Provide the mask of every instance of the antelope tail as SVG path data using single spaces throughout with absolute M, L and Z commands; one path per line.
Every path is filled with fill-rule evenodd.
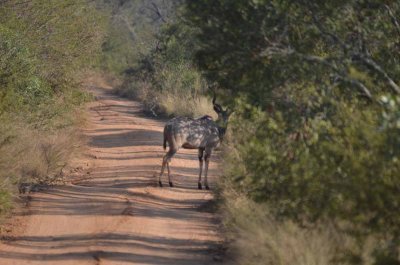
M 164 134 L 163 141 L 163 146 L 164 150 L 166 150 L 167 144 L 166 130 L 164 128 L 164 132 L 163 136 Z

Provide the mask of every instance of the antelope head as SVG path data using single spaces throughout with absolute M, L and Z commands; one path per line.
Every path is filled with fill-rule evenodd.
M 212 99 L 213 107 L 214 111 L 218 114 L 217 124 L 219 124 L 219 126 L 225 129 L 226 129 L 230 115 L 234 112 L 228 108 L 227 108 L 224 110 L 220 104 L 216 103 L 216 94 L 214 90 L 213 92 L 213 101 Z

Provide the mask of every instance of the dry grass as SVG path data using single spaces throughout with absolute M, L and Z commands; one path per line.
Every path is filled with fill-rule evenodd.
M 370 237 L 361 244 L 351 237 L 342 232 L 338 232 L 335 228 L 327 223 L 316 226 L 313 228 L 304 228 L 290 221 L 279 221 L 273 218 L 269 212 L 267 206 L 255 203 L 242 194 L 237 193 L 226 187 L 222 195 L 224 200 L 224 204 L 222 208 L 224 223 L 229 244 L 227 256 L 232 257 L 231 264 L 250 265 L 321 265 L 344 264 L 359 264 L 370 265 L 374 264 L 372 256 L 378 241 L 374 238 Z
M 35 130 L 21 124 L 13 124 L 12 126 L 2 127 L 3 134 L 2 141 L 9 139 L 7 143 L 3 144 L 0 148 L 1 155 L 0 162 L 1 167 L 0 174 L 3 182 L 8 179 L 13 179 L 13 182 L 26 182 L 47 183 L 55 181 L 62 171 L 77 145 L 78 135 L 74 129 L 70 129 L 54 132 L 48 131 L 44 132 Z M 3 130 L 8 128 L 9 130 L 6 132 Z
M 25 181 L 41 184 L 51 184 L 63 181 L 63 170 L 67 165 L 67 161 L 69 161 L 71 156 L 76 148 L 77 133 L 72 130 L 68 131 L 59 132 L 43 137 L 37 136 L 35 141 L 31 143 L 30 152 L 35 159 L 28 159 L 26 164 L 21 165 L 22 171 L 22 181 L 27 182 Z
M 13 198 L 17 193 L 19 185 L 28 183 L 33 184 L 53 184 L 63 182 L 63 171 L 71 157 L 77 149 L 79 142 L 79 136 L 75 129 L 65 129 L 57 131 L 40 131 L 33 128 L 24 123 L 17 120 L 9 121 L 3 119 L 0 123 L 0 215 L 6 214 L 12 206 Z
M 317 230 L 315 231 L 305 230 L 290 222 L 279 222 L 273 219 L 269 214 L 267 209 L 252 202 L 243 196 L 234 195 L 232 194 L 225 195 L 229 203 L 225 204 L 225 213 L 228 229 L 232 232 L 231 236 L 232 244 L 230 250 L 235 259 L 233 263 L 238 264 L 257 265 L 261 264 L 276 265 L 329 265 L 331 260 L 335 257 L 335 252 L 329 232 Z
M 162 108 L 164 113 L 168 115 L 172 115 L 176 116 L 177 115 L 191 117 L 199 117 L 205 115 L 209 115 L 216 118 L 215 112 L 213 111 L 213 107 L 211 101 L 207 97 L 203 96 L 197 96 L 197 98 L 194 98 L 183 95 L 179 95 L 170 93 L 164 93 L 160 95 L 160 99 L 159 103 L 161 108 Z
M 144 103 L 146 109 L 155 115 L 164 114 L 168 116 L 176 116 L 199 117 L 205 115 L 209 115 L 216 119 L 217 117 L 213 109 L 213 106 L 211 100 L 205 96 L 200 94 L 195 96 L 193 96 L 188 93 L 185 94 L 175 90 L 171 90 L 157 91 L 152 88 L 150 83 L 146 81 L 135 81 L 124 83 L 115 90 L 119 95 L 130 98 L 136 99 Z

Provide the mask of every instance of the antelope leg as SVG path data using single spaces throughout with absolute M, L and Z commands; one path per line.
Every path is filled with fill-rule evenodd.
M 208 181 L 208 177 L 207 179 L 208 174 L 209 162 L 209 160 L 211 156 L 211 152 L 207 152 L 206 150 L 205 161 L 205 169 L 204 176 L 205 178 L 204 183 L 207 190 L 209 190 Z
M 204 149 L 199 149 L 198 155 L 199 163 L 199 174 L 198 185 L 198 189 L 202 189 L 201 180 L 203 164 L 203 155 Z
M 166 165 L 167 165 L 168 177 L 170 187 L 173 187 L 173 183 L 172 183 L 170 171 L 169 162 L 167 162 Z
M 168 171 L 169 186 L 170 184 L 171 188 L 173 185 L 171 181 L 170 172 L 169 163 L 170 163 L 172 158 L 176 153 L 179 150 L 175 148 L 170 148 L 166 155 L 164 156 L 163 161 L 161 172 L 159 180 L 160 187 L 161 186 L 162 188 L 161 177 L 163 175 L 165 167 L 166 164 Z
M 163 176 L 166 162 L 167 161 L 166 158 L 167 155 L 165 155 L 163 159 L 161 171 L 159 177 L 159 186 L 162 187 L 162 183 L 161 178 Z

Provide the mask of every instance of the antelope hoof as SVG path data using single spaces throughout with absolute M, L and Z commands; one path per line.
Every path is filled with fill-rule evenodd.
M 163 187 L 162 183 L 163 182 L 159 181 L 159 186 L 162 187 Z
M 202 190 L 202 186 L 201 183 L 198 183 L 198 189 L 201 190 Z
M 169 182 L 169 186 L 172 187 L 174 187 L 172 182 Z
M 208 190 L 210 189 L 208 185 L 205 186 L 207 191 Z

